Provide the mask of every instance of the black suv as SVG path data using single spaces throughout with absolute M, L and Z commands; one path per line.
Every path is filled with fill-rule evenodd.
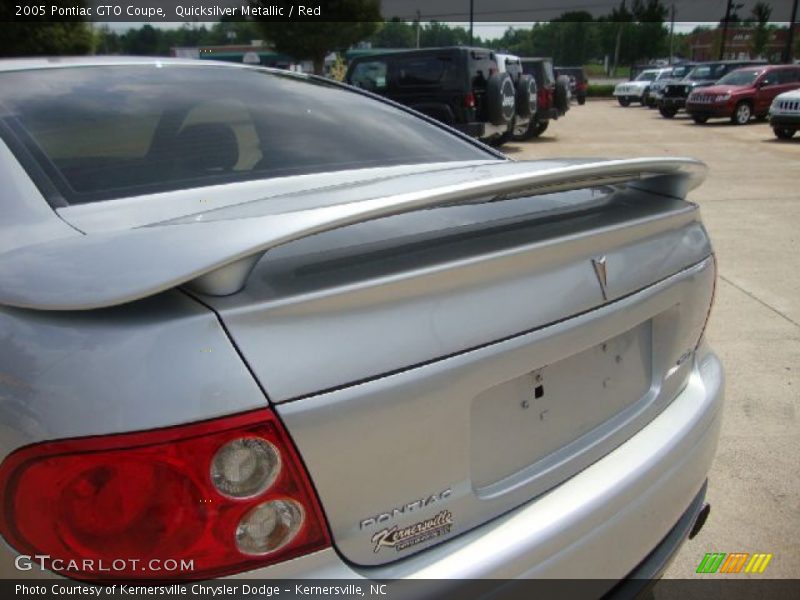
M 588 80 L 584 67 L 555 67 L 554 71 L 557 77 L 564 75 L 568 77 L 570 82 L 570 90 L 571 94 L 577 101 L 578 105 L 584 105 L 586 101 L 588 86 Z
M 699 87 L 706 87 L 712 85 L 723 76 L 736 69 L 747 66 L 756 66 L 766 64 L 766 61 L 716 61 L 697 64 L 682 80 L 668 82 L 658 102 L 659 111 L 664 118 L 673 118 L 679 110 L 685 108 L 687 98 L 692 91 Z
M 518 111 L 524 112 L 526 101 L 535 100 L 535 93 L 530 97 L 531 78 L 517 77 L 516 82 L 508 72 L 500 72 L 494 52 L 488 49 L 465 47 L 447 47 L 374 54 L 356 58 L 350 63 L 345 79 L 347 83 L 386 97 L 436 119 L 469 135 L 493 145 L 499 145 L 511 138 Z
M 550 121 L 565 115 L 569 108 L 569 94 L 568 83 L 564 77 L 557 78 L 555 74 L 552 59 L 545 57 L 526 57 L 521 59 L 523 73 L 533 76 L 538 90 L 538 98 L 537 107 L 534 118 L 525 131 L 515 130 L 514 135 L 514 140 L 525 140 L 540 136 L 547 128 Z

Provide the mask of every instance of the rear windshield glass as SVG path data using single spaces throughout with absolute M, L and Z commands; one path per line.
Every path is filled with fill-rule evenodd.
M 489 159 L 495 156 L 468 142 L 393 106 L 329 84 L 256 69 L 168 65 L 79 67 L 0 73 L 0 130 L 25 147 L 68 203 L 77 203 L 254 179 L 360 168 L 445 161 Z
M 406 87 L 438 85 L 455 79 L 456 70 L 452 60 L 449 56 L 428 56 L 426 57 L 409 57 L 399 58 L 394 61 L 397 74 L 397 81 L 399 86 Z

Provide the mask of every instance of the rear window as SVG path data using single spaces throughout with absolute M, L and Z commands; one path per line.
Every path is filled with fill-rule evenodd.
M 14 140 L 13 148 L 24 147 L 66 201 L 71 204 L 247 180 L 350 169 L 431 162 L 484 159 L 495 157 L 477 146 L 397 108 L 327 83 L 254 69 L 169 65 L 80 67 L 0 73 L 0 134 Z M 53 186 L 39 185 L 45 191 Z
M 403 87 L 425 86 L 440 85 L 453 79 L 455 69 L 451 58 L 446 56 L 430 56 L 426 57 L 417 57 L 399 58 L 394 61 L 394 66 L 396 70 L 398 86 Z

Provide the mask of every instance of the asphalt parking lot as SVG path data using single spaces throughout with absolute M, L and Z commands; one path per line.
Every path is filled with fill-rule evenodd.
M 689 197 L 699 203 L 718 255 L 719 275 L 715 304 L 706 336 L 725 363 L 727 378 L 726 409 L 720 445 L 710 476 L 708 499 L 712 506 L 711 516 L 699 536 L 685 545 L 665 576 L 691 578 L 706 552 L 759 552 L 775 554 L 763 576 L 800 578 L 800 332 L 800 135 L 787 142 L 778 141 L 767 124 L 759 121 L 738 128 L 722 120 L 698 127 L 682 112 L 673 121 L 662 118 L 657 111 L 634 106 L 624 109 L 611 100 L 596 100 L 581 106 L 574 105 L 565 118 L 552 123 L 540 140 L 503 146 L 508 155 L 518 160 L 557 157 L 599 157 L 690 156 L 706 162 L 710 169 L 706 182 Z

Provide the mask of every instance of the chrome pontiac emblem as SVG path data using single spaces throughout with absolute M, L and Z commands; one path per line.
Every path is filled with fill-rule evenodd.
M 606 255 L 592 260 L 592 264 L 599 283 L 601 288 L 602 294 L 604 301 L 607 301 L 607 280 Z

